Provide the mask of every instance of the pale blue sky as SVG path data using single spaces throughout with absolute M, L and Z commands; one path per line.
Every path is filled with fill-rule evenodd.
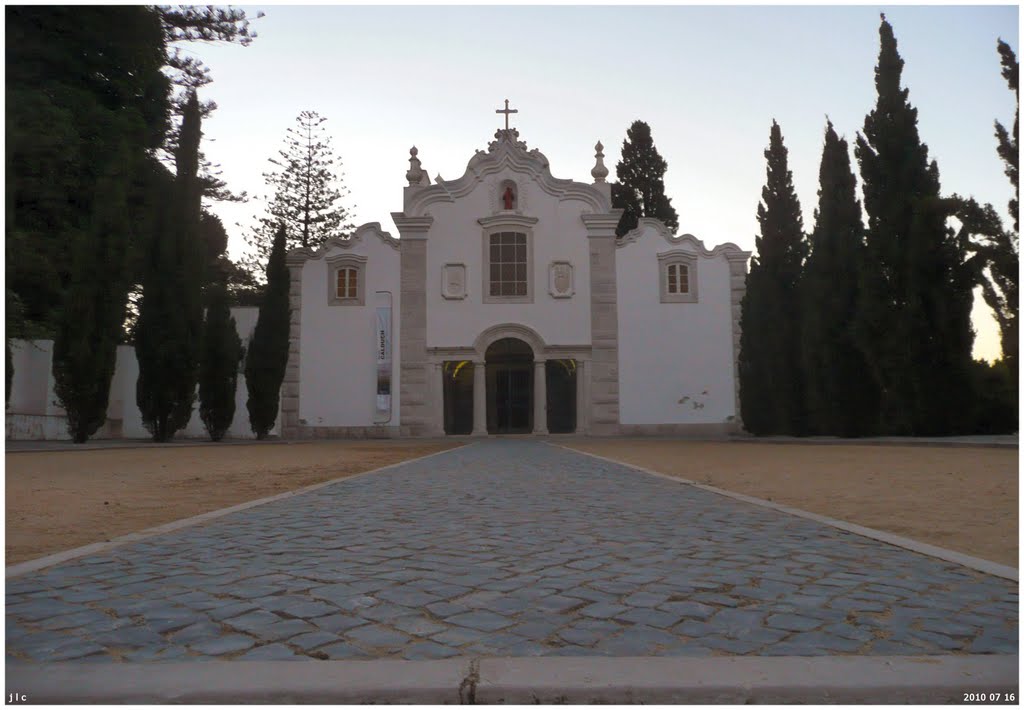
M 1017 6 L 696 7 L 532 6 L 508 7 L 243 6 L 253 18 L 260 9 L 267 15 L 253 24 L 260 37 L 250 46 L 188 46 L 210 67 L 216 80 L 201 93 L 220 107 L 204 125 L 205 149 L 233 190 L 263 195 L 262 176 L 300 110 L 314 110 L 325 116 L 336 154 L 342 158 L 355 224 L 376 220 L 397 236 L 389 213 L 401 210 L 409 147 L 415 144 L 430 177 L 458 178 L 476 149 L 484 149 L 503 119 L 494 113 L 507 97 L 520 112 L 511 119 L 530 148 L 539 148 L 549 159 L 554 176 L 589 181 L 596 140 L 602 140 L 612 179 L 626 129 L 635 118 L 650 123 L 657 148 L 670 165 L 664 182 L 679 216 L 680 233 L 692 233 L 710 245 L 728 241 L 753 250 L 757 207 L 765 177 L 764 151 L 773 117 L 781 124 L 807 229 L 812 227 L 826 114 L 851 144 L 875 101 L 874 70 L 878 52 L 879 11 L 893 24 L 905 66 L 903 80 L 918 111 L 920 133 L 940 167 L 943 189 L 993 203 L 1005 219 L 1011 190 L 995 151 L 993 119 L 1013 125 L 1014 98 L 1000 75 L 997 37 L 1019 50 Z M 229 230 L 231 255 L 242 253 L 244 228 L 262 206 L 254 203 L 213 206 Z M 992 320 L 976 307 L 977 357 L 998 355 L 998 332 Z

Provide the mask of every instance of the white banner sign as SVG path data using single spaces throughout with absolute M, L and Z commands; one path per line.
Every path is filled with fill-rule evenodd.
M 376 406 L 377 419 L 385 421 L 390 420 L 391 410 L 392 364 L 391 327 L 391 310 L 390 306 L 378 306 L 376 310 L 377 385 Z

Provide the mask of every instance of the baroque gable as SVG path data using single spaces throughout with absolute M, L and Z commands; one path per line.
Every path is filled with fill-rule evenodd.
M 458 179 L 449 181 L 438 178 L 434 185 L 408 187 L 404 213 L 405 217 L 418 217 L 427 215 L 429 206 L 438 203 L 451 203 L 467 195 L 481 185 L 497 187 L 497 173 L 509 170 L 538 187 L 542 192 L 559 200 L 578 200 L 586 203 L 588 211 L 595 213 L 606 213 L 611 209 L 610 198 L 593 186 L 568 179 L 556 178 L 551 173 L 548 159 L 537 149 L 528 149 L 526 143 L 518 139 L 518 131 L 514 129 L 496 131 L 494 142 L 489 143 L 487 151 L 478 150 L 468 163 L 465 173 Z M 497 195 L 497 189 L 491 189 Z

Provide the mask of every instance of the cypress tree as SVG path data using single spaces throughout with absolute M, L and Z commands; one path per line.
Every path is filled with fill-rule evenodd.
M 852 172 L 848 142 L 837 135 L 830 120 L 827 125 L 819 175 L 818 206 L 815 212 L 815 224 L 803 276 L 802 353 L 808 433 L 856 437 L 867 432 L 875 412 L 872 383 L 864 377 L 866 363 L 854 336 L 852 325 L 857 309 L 864 234 L 860 205 L 856 198 L 856 178 Z
M 234 419 L 238 369 L 242 354 L 242 347 L 235 320 L 231 315 L 226 280 L 222 277 L 214 281 L 207 289 L 207 308 L 203 334 L 199 376 L 200 416 L 212 441 L 220 441 Z
M 267 284 L 259 310 L 259 315 L 253 336 L 248 348 L 245 369 L 245 376 L 248 392 L 247 406 L 251 426 L 258 439 L 265 439 L 277 418 L 280 392 L 288 359 L 290 320 L 290 304 L 289 300 L 290 278 L 286 260 L 286 246 L 287 236 L 285 228 L 281 223 L 275 236 L 266 270 Z
M 970 322 L 973 277 L 965 266 L 967 257 L 953 230 L 947 227 L 948 205 L 940 199 L 939 170 L 917 132 L 917 112 L 908 101 L 908 90 L 899 87 L 903 65 L 891 26 L 882 15 L 880 30 L 881 48 L 875 74 L 878 97 L 875 109 L 866 117 L 863 136 L 858 135 L 855 152 L 861 168 L 868 223 L 861 295 L 856 324 L 857 337 L 879 388 L 880 433 L 904 435 L 939 435 L 968 430 L 972 396 L 971 377 L 973 333 Z
M 623 141 L 622 156 L 616 167 L 618 182 L 612 184 L 612 200 L 613 206 L 624 210 L 617 229 L 617 236 L 622 236 L 637 227 L 639 218 L 650 217 L 660 219 L 674 234 L 678 227 L 678 217 L 670 199 L 665 195 L 664 176 L 668 164 L 660 155 L 655 147 L 649 125 L 642 121 L 636 120 L 627 131 L 627 138 Z
M 1005 164 L 1005 172 L 1014 189 L 1014 196 L 1009 202 L 1009 208 L 1013 221 L 1013 231 L 996 227 L 990 231 L 990 239 L 983 249 L 988 266 L 989 278 L 981 283 L 985 300 L 994 313 L 1000 328 L 1002 353 L 1015 389 L 1019 380 L 1019 299 L 1018 295 L 1019 273 L 1019 66 L 1013 50 L 1004 42 L 1000 40 L 998 46 L 1002 68 L 1002 75 L 1015 95 L 1017 106 L 1011 134 L 999 121 L 995 121 L 998 154 Z M 998 224 L 997 219 L 989 219 L 993 225 Z
M 203 318 L 201 293 L 204 253 L 199 237 L 201 190 L 198 174 L 200 131 L 199 101 L 193 91 L 189 99 L 183 119 L 176 157 L 177 175 L 174 184 L 173 197 L 149 253 L 150 259 L 143 283 L 143 293 L 134 337 L 139 367 L 136 398 L 145 426 L 158 442 L 171 440 L 175 432 L 186 426 L 192 413 L 198 374 L 200 343 Z
M 131 239 L 126 200 L 130 184 L 130 155 L 127 142 L 122 141 L 109 157 L 96 183 L 92 217 L 86 231 L 74 240 L 71 281 L 60 317 L 54 344 L 53 369 L 56 395 L 67 415 L 68 428 L 74 442 L 83 443 L 105 423 L 111 382 L 116 362 L 116 348 L 120 338 L 127 288 L 127 257 Z
M 741 398 L 741 416 L 747 430 L 757 435 L 774 434 L 800 435 L 805 431 L 800 363 L 800 286 L 802 267 L 807 254 L 807 244 L 803 231 L 801 210 L 788 167 L 788 151 L 784 146 L 780 127 L 773 121 L 769 146 L 765 153 L 767 161 L 767 179 L 758 208 L 758 220 L 762 233 L 755 238 L 757 255 L 752 258 L 745 295 L 741 304 L 741 348 L 738 360 Z

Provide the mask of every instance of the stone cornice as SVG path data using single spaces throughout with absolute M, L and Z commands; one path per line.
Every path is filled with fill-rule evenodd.
M 522 214 L 508 213 L 500 213 L 493 216 L 481 218 L 477 220 L 480 225 L 487 229 L 500 226 L 509 226 L 526 228 L 530 228 L 538 222 L 538 218 L 521 215 Z
M 663 222 L 654 218 L 641 218 L 637 227 L 626 234 L 617 243 L 617 248 L 622 248 L 638 240 L 644 232 L 646 227 L 651 227 L 667 241 L 671 246 L 679 246 L 683 244 L 688 244 L 695 248 L 701 256 L 707 258 L 722 255 L 731 261 L 736 260 L 746 260 L 751 256 L 751 252 L 740 249 L 736 244 L 729 242 L 717 245 L 709 251 L 702 241 L 691 234 L 686 234 L 674 236 Z
M 599 214 L 582 214 L 581 219 L 586 227 L 588 233 L 587 237 L 614 237 L 616 229 L 623 213 L 623 209 L 612 209 Z
M 428 231 L 433 221 L 433 217 L 429 216 L 409 216 L 403 212 L 394 212 L 390 214 L 400 234 L 402 239 L 426 239 Z
M 479 151 L 471 158 L 462 177 L 452 181 L 438 180 L 436 184 L 408 193 L 405 214 L 411 217 L 422 216 L 430 205 L 437 203 L 449 203 L 468 194 L 488 177 L 507 168 L 517 173 L 526 175 L 544 192 L 561 200 L 578 200 L 586 203 L 593 212 L 607 212 L 611 207 L 609 198 L 593 186 L 568 179 L 556 178 L 551 174 L 548 159 L 537 149 L 527 150 L 524 142 L 505 138 L 491 143 L 487 152 Z
M 313 249 L 306 247 L 299 247 L 288 252 L 286 256 L 286 263 L 291 266 L 298 266 L 310 259 L 320 259 L 332 248 L 336 246 L 346 250 L 351 249 L 361 243 L 365 235 L 372 234 L 397 251 L 401 248 L 399 242 L 388 233 L 382 230 L 379 222 L 365 223 L 357 228 L 350 237 L 334 237 L 323 243 L 319 249 Z

